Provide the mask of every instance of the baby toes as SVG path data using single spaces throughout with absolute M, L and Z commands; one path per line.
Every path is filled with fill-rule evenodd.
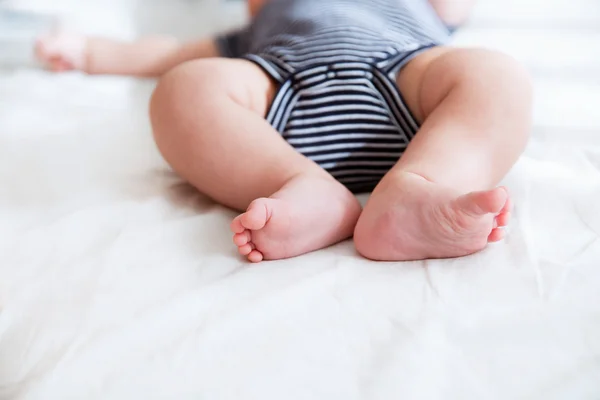
M 488 242 L 491 243 L 501 241 L 505 236 L 505 232 L 503 228 L 494 228 L 488 237 Z
M 250 243 L 248 243 L 238 247 L 238 251 L 240 255 L 245 256 L 247 256 L 254 251 L 254 246 Z
M 256 263 L 261 262 L 264 258 L 262 253 L 257 250 L 254 250 L 250 252 L 247 257 L 250 262 Z
M 233 239 L 234 244 L 239 247 L 244 245 L 250 242 L 251 236 L 251 235 L 250 231 L 246 230 L 241 233 L 238 233 L 234 234 Z
M 510 220 L 511 214 L 511 213 L 507 211 L 498 215 L 496 218 L 496 222 L 498 227 L 504 227 L 508 225 Z

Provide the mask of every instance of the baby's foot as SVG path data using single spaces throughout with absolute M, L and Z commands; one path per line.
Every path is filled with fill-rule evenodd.
M 234 219 L 230 227 L 234 234 L 233 240 L 241 255 L 246 256 L 250 262 L 259 262 L 265 259 L 270 260 L 288 258 L 323 248 L 348 238 L 351 236 L 361 209 L 357 200 L 349 191 L 336 181 L 325 177 L 300 176 L 294 178 L 281 189 L 270 197 L 257 199 L 250 204 L 247 211 Z
M 47 68 L 56 72 L 61 72 L 75 70 L 80 70 L 84 71 L 86 68 L 86 38 L 81 35 L 60 33 L 56 34 L 48 34 L 37 39 L 35 50 L 36 58 Z
M 376 260 L 397 261 L 457 257 L 474 253 L 483 249 L 488 243 L 501 240 L 504 236 L 503 228 L 507 225 L 510 215 L 511 204 L 506 188 L 496 188 L 488 191 L 474 192 L 462 195 L 454 190 L 428 181 L 415 174 L 405 173 L 387 181 L 374 192 L 358 222 L 354 236 L 357 249 L 365 257 Z

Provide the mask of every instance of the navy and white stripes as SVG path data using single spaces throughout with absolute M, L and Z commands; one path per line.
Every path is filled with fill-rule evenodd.
M 267 119 L 297 151 L 314 161 L 354 192 L 370 191 L 399 158 L 419 127 L 402 98 L 394 80 L 397 71 L 421 51 L 445 42 L 449 33 L 424 0 L 270 0 L 248 28 L 237 35 L 228 35 L 217 41 L 224 55 L 246 58 L 258 64 L 281 85 L 268 114 Z
M 311 67 L 291 76 L 284 82 L 273 103 L 267 119 L 297 151 L 314 161 L 355 192 L 371 190 L 398 159 L 419 127 L 405 106 L 398 102 L 398 94 L 394 85 L 385 74 L 369 64 L 356 62 L 341 63 Z

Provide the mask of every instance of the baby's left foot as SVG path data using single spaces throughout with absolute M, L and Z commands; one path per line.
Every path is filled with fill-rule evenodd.
M 234 234 L 233 240 L 240 254 L 247 257 L 252 262 L 289 258 L 326 247 L 350 237 L 361 210 L 360 205 L 355 197 L 345 188 L 331 177 L 325 178 L 299 175 L 288 182 L 277 192 L 268 198 L 260 198 L 253 201 L 246 211 L 234 219 L 231 224 L 231 229 Z
M 465 194 L 458 193 L 454 190 L 429 181 L 418 175 L 410 173 L 402 173 L 388 180 L 374 192 L 366 206 L 357 224 L 354 236 L 356 246 L 359 252 L 366 257 L 374 260 L 397 261 L 458 257 L 474 253 L 483 249 L 488 243 L 501 240 L 504 236 L 503 227 L 507 225 L 510 215 L 511 203 L 506 189 L 501 187 L 490 190 Z

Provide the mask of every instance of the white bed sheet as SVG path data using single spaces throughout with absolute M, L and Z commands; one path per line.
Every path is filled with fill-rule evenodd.
M 146 103 L 153 83 L 113 78 L 89 78 L 76 75 L 55 76 L 34 70 L 2 71 L 0 79 L 0 399 L 546 399 L 600 399 L 600 175 L 600 68 L 598 31 L 563 34 L 552 31 L 491 29 L 489 21 L 503 21 L 492 2 L 482 5 L 471 29 L 459 34 L 458 43 L 481 43 L 482 36 L 522 59 L 535 71 L 537 93 L 534 137 L 525 155 L 506 179 L 516 201 L 515 217 L 507 240 L 476 255 L 454 260 L 401 263 L 374 263 L 358 258 L 350 242 L 294 259 L 251 266 L 236 256 L 227 226 L 234 213 L 207 200 L 171 172 L 154 149 L 146 116 Z M 130 3 L 109 3 L 119 22 L 101 25 L 93 8 L 62 0 L 53 6 L 71 10 L 74 22 L 93 21 L 88 29 L 127 35 L 162 21 L 150 15 L 143 24 L 131 16 Z M 571 47 L 585 37 L 589 52 L 584 55 Z M 193 3 L 167 6 L 175 15 Z M 573 53 L 569 59 L 558 57 L 559 50 Z M 552 45 L 542 40 L 550 34 Z

